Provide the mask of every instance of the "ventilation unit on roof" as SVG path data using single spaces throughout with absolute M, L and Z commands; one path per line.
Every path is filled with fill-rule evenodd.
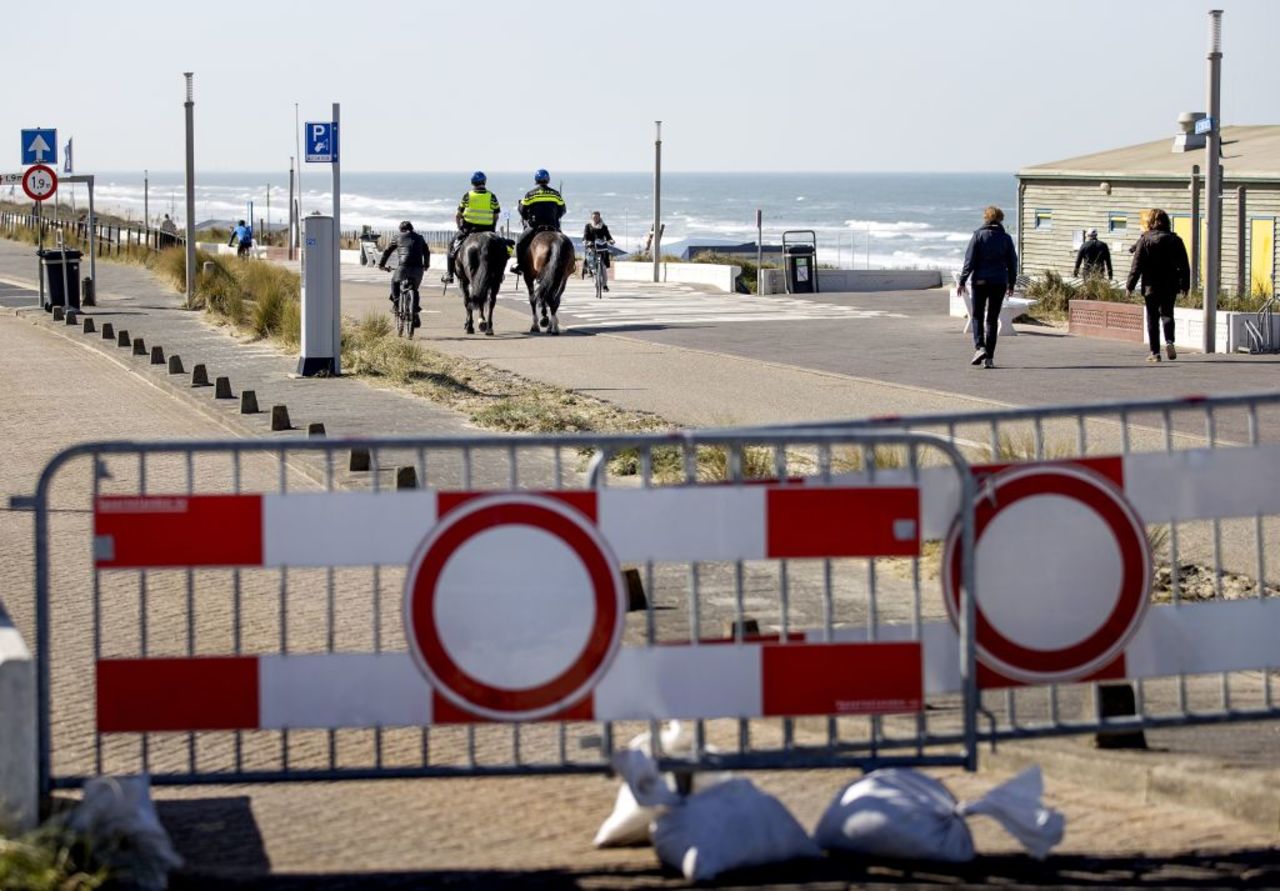
M 1206 135 L 1194 133 L 1196 122 L 1208 116 L 1202 112 L 1184 112 L 1178 116 L 1178 122 L 1181 132 L 1174 138 L 1172 152 L 1178 153 L 1206 148 Z

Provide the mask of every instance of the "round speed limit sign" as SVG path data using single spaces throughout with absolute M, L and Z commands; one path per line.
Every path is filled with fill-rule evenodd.
M 27 170 L 23 176 L 22 183 L 23 188 L 28 197 L 37 202 L 48 199 L 56 192 L 58 181 L 56 172 L 50 167 L 46 165 L 34 165 Z

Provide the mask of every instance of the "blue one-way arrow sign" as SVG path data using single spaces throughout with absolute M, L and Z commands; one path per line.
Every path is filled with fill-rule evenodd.
M 22 129 L 21 134 L 21 141 L 22 165 L 43 164 L 57 165 L 57 129 L 37 129 Z

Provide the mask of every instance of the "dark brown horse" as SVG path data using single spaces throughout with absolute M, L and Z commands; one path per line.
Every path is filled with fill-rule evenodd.
M 568 237 L 557 231 L 542 231 L 535 235 L 529 244 L 527 260 L 522 271 L 529 297 L 532 316 L 531 333 L 538 333 L 541 328 L 547 329 L 550 334 L 556 335 L 560 333 L 557 314 L 566 285 L 575 268 L 575 254 L 573 246 Z
M 474 334 L 473 311 L 480 315 L 479 330 L 487 335 L 493 335 L 493 312 L 497 295 L 504 277 L 508 255 L 507 242 L 493 232 L 472 233 L 462 244 L 455 259 L 455 272 L 463 295 L 466 318 L 464 329 L 467 334 Z

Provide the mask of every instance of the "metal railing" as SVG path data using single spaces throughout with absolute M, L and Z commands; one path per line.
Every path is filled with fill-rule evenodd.
M 689 716 L 654 710 L 614 720 L 577 717 L 521 723 L 450 723 L 448 716 L 416 725 L 375 720 L 327 726 L 176 725 L 151 730 L 168 703 L 205 702 L 175 681 L 194 666 L 283 657 L 404 658 L 408 635 L 394 606 L 407 574 L 405 559 L 378 557 L 380 542 L 404 537 L 386 517 L 403 517 L 405 500 L 456 490 L 472 493 L 541 492 L 598 496 L 603 512 L 607 493 L 761 494 L 885 486 L 908 488 L 923 472 L 948 474 L 956 502 L 967 591 L 972 590 L 972 476 L 957 447 L 913 434 L 809 430 L 801 432 L 712 432 L 675 435 L 362 439 L 83 444 L 57 454 L 43 471 L 34 497 L 42 790 L 78 785 L 96 774 L 145 771 L 159 784 L 606 771 L 620 735 L 648 728 L 656 739 L 659 719 Z M 848 558 L 837 546 L 798 557 L 667 551 L 632 560 L 646 602 L 626 618 L 621 652 L 658 659 L 680 647 L 696 657 L 769 646 L 796 653 L 801 646 L 880 642 L 887 621 L 898 625 L 890 643 L 919 648 L 924 625 L 943 613 L 927 594 L 920 556 Z M 970 610 L 961 609 L 959 641 L 938 664 L 961 685 L 921 695 L 918 704 L 861 712 L 797 710 L 796 714 L 717 712 L 695 722 L 694 749 L 677 760 L 696 769 L 948 764 L 975 767 L 978 729 Z M 364 522 L 313 548 L 324 556 L 299 562 L 262 553 L 230 566 L 182 556 L 191 548 L 216 550 L 245 532 L 245 513 L 215 521 L 190 536 L 169 531 L 158 564 L 128 563 L 122 538 L 103 535 L 115 508 L 215 495 L 269 500 L 275 509 L 308 504 L 301 516 L 323 511 L 324 502 L 299 498 L 369 497 Z M 104 685 L 118 686 L 120 672 L 159 664 L 163 659 L 161 685 L 136 702 L 125 696 L 104 704 Z M 893 481 L 877 475 L 876 456 L 890 448 L 904 455 Z M 590 456 L 601 456 L 594 489 L 585 487 Z M 338 556 L 347 546 L 373 555 L 363 562 Z M 744 695 L 731 683 L 723 691 L 731 703 Z M 397 489 L 408 478 L 428 491 Z
M 117 256 L 135 249 L 155 251 L 185 243 L 185 236 L 180 233 L 166 233 L 159 229 L 140 226 L 96 223 L 91 228 L 87 220 L 45 216 L 15 212 L 0 212 L 0 229 L 9 235 L 19 228 L 42 229 L 46 234 L 61 233 L 67 245 L 87 250 L 91 233 L 96 234 L 98 256 Z

